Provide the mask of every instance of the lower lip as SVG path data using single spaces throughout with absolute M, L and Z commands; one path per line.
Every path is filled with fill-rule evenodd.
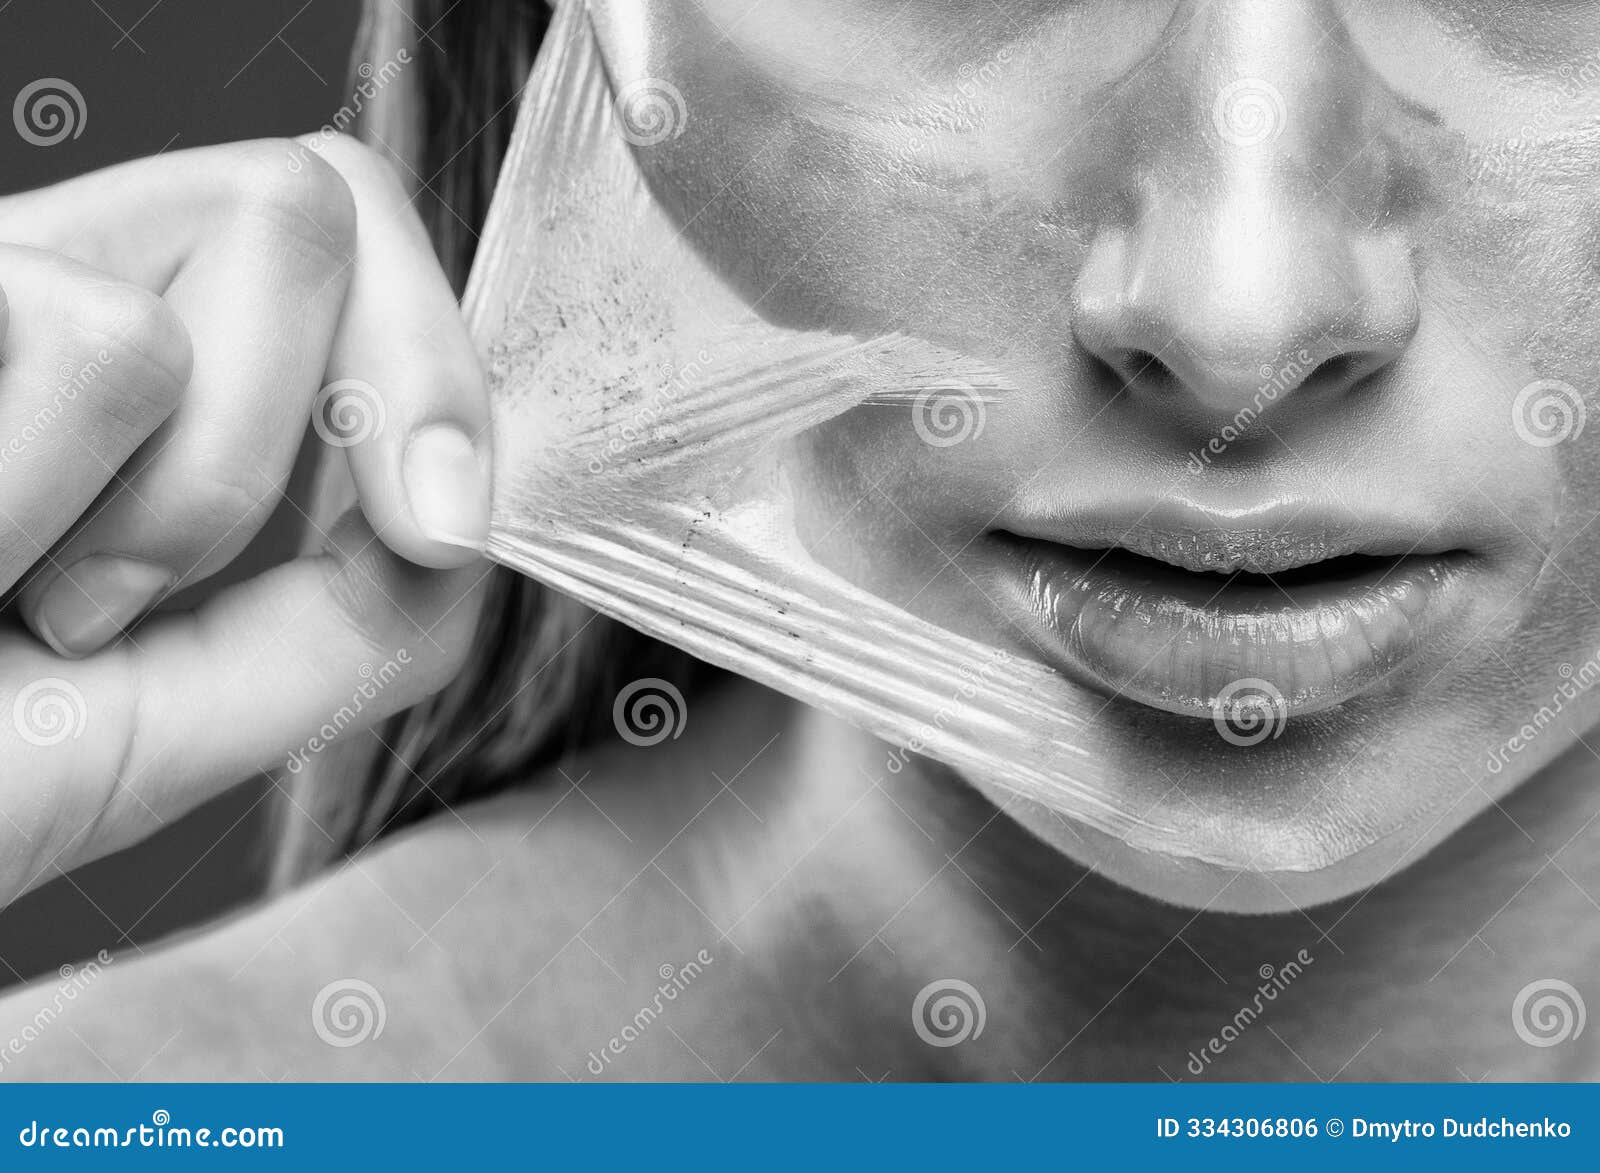
M 1212 719 L 1280 719 L 1330 708 L 1371 689 L 1412 660 L 1464 602 L 1461 554 L 1413 556 L 1383 561 L 1348 577 L 1304 582 L 1304 571 L 1282 586 L 1252 575 L 1244 578 L 1188 572 L 1118 551 L 1080 549 L 1021 539 L 1016 547 L 1029 609 L 1047 630 L 1049 650 L 1060 650 L 1067 671 L 1087 677 L 1123 697 L 1169 712 Z

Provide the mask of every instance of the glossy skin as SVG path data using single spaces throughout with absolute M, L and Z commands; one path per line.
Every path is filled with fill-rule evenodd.
M 821 560 L 921 615 L 991 644 L 1055 662 L 1077 685 L 1111 693 L 1032 616 L 1004 532 L 1070 541 L 1063 518 L 1091 504 L 1197 504 L 1213 513 L 1301 513 L 1400 527 L 1418 543 L 1458 558 L 1462 595 L 1403 664 L 1324 712 L 1291 719 L 1283 736 L 1241 751 L 1195 720 L 1122 697 L 1101 716 L 1124 794 L 1194 828 L 1194 843 L 1233 868 L 1132 852 L 1111 838 L 1064 829 L 1062 812 L 1008 805 L 1024 824 L 1077 859 L 1159 898 L 1252 911 L 1310 904 L 1354 893 L 1423 855 L 1553 759 L 1600 715 L 1600 692 L 1574 688 L 1530 739 L 1523 731 L 1600 646 L 1593 578 L 1600 559 L 1594 430 L 1548 443 L 1523 388 L 1553 389 L 1572 413 L 1600 375 L 1593 339 L 1600 291 L 1600 4 L 1511 3 L 1486 16 L 1480 4 L 1341 0 L 1030 3 L 992 10 L 931 0 L 906 4 L 617 1 L 599 6 L 602 43 L 616 78 L 665 77 L 685 95 L 684 133 L 638 153 L 653 186 L 698 244 L 773 321 L 871 334 L 902 329 L 996 362 L 1015 378 L 971 442 L 933 449 L 897 413 L 862 408 L 813 438 L 809 540 Z M 1260 419 L 1225 433 L 1252 402 Z M 1263 405 L 1263 373 L 1280 384 Z

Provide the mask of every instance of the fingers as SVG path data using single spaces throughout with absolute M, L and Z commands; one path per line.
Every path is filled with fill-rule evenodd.
M 441 575 L 409 564 L 384 547 L 354 511 L 332 531 L 327 553 L 294 561 L 220 592 L 193 614 L 158 616 L 142 630 L 137 644 L 126 642 L 88 660 L 66 663 L 18 637 L 0 637 L 0 657 L 12 667 L 0 689 L 0 805 L 32 848 L 9 875 L 0 875 L 0 902 L 54 874 L 131 843 L 260 768 L 300 768 L 328 745 L 425 698 L 455 674 L 470 643 L 484 569 L 481 565 Z
M 53 253 L 0 244 L 0 281 L 6 292 L 4 367 L 0 371 L 0 593 L 9 589 L 95 501 L 126 460 L 161 425 L 178 404 L 191 368 L 191 347 L 186 331 L 170 307 L 153 294 Z M 165 584 L 137 568 L 128 568 L 147 604 Z
M 194 347 L 194 372 L 180 404 L 125 466 L 117 485 L 54 554 L 53 565 L 28 585 L 20 603 L 36 632 L 64 656 L 95 651 L 145 610 L 149 585 L 158 578 L 178 587 L 206 578 L 233 560 L 258 533 L 282 496 L 324 368 L 350 277 L 355 243 L 355 211 L 346 186 L 336 173 L 315 161 L 293 173 L 281 157 L 242 153 L 232 157 L 251 191 L 183 261 L 165 291 L 165 300 L 187 325 Z
M 328 363 L 329 385 L 318 402 L 319 431 L 345 447 L 364 513 L 384 543 L 419 565 L 442 568 L 465 565 L 480 556 L 488 535 L 490 508 L 490 454 L 487 391 L 475 349 L 448 282 L 406 194 L 387 164 L 351 139 L 337 138 L 319 143 L 319 156 L 343 175 L 357 199 L 358 244 L 355 276 Z M 340 431 L 326 424 L 342 410 L 351 426 Z

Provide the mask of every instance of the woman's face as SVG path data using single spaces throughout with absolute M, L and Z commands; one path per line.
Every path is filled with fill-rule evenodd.
M 807 542 L 820 560 L 916 614 L 989 644 L 1041 660 L 1101 696 L 1113 783 L 1194 834 L 1197 855 L 1266 861 L 1216 905 L 1261 908 L 1333 898 L 1370 884 L 1434 845 L 1548 762 L 1600 716 L 1600 427 L 1581 427 L 1600 356 L 1600 2 L 1572 0 L 816 0 L 610 0 L 597 6 L 608 65 L 619 78 L 663 77 L 684 95 L 683 133 L 637 152 L 654 188 L 698 245 L 771 321 L 873 335 L 902 330 L 982 358 L 1008 373 L 1004 391 L 949 404 L 942 420 L 865 406 L 820 429 L 806 444 Z M 1060 813 L 1027 808 L 1022 820 L 1073 855 L 1155 895 L 1209 901 L 1228 877 L 1063 828 Z

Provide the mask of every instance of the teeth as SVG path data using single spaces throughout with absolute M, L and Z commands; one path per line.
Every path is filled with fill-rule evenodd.
M 1131 551 L 1194 572 L 1228 574 L 1243 572 L 1263 574 L 1279 573 L 1346 553 L 1324 538 L 1273 532 L 1252 531 L 1177 534 L 1145 533 L 1124 538 L 1124 546 Z

